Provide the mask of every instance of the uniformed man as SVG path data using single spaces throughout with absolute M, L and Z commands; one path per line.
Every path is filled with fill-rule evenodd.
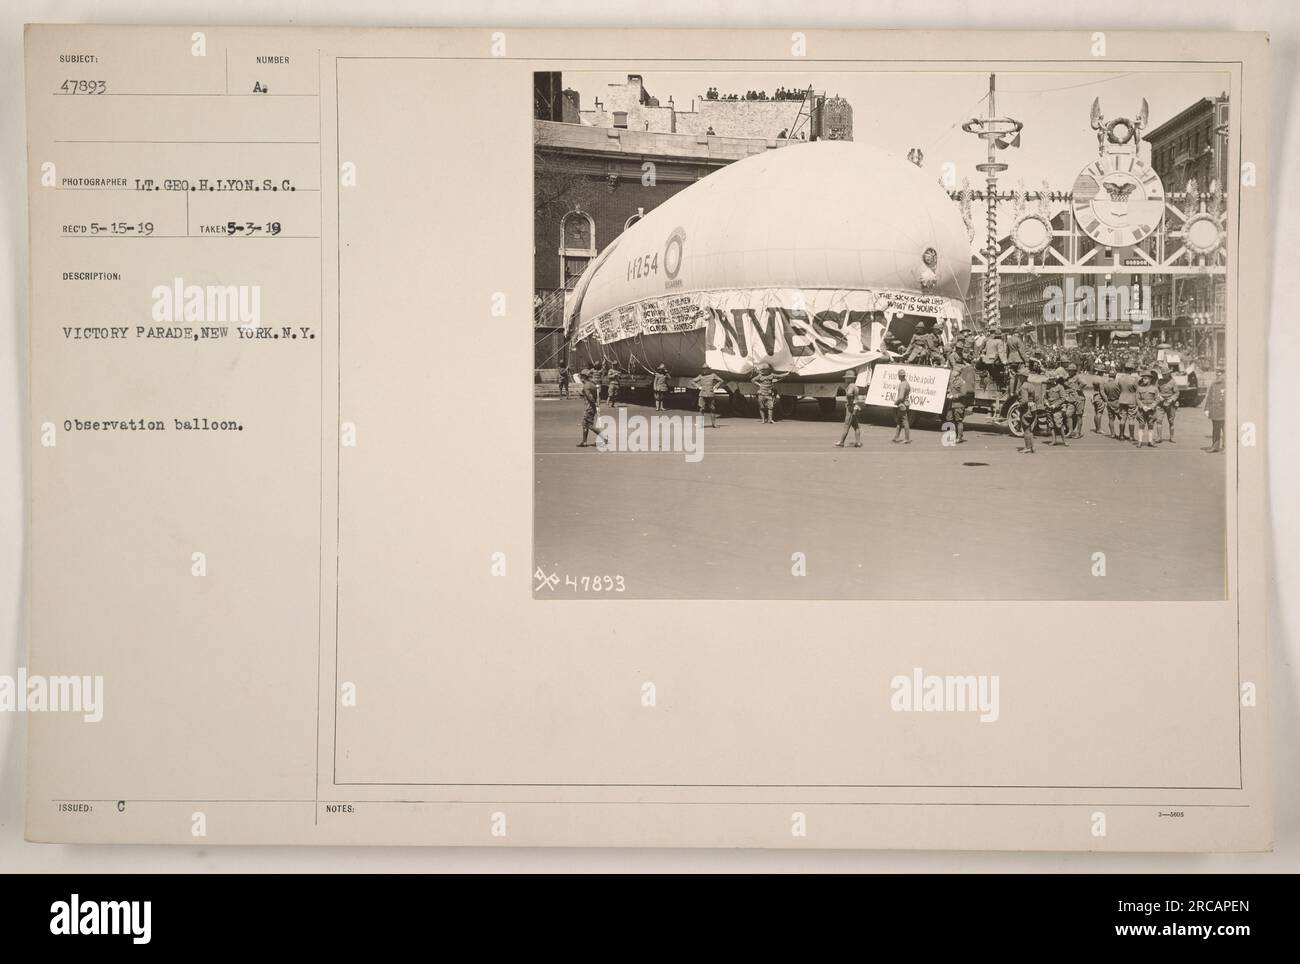
M 1067 378 L 1066 372 L 1058 368 L 1050 374 L 1044 394 L 1046 407 L 1050 415 L 1052 430 L 1052 440 L 1047 444 L 1068 446 L 1067 436 L 1066 410 L 1068 395 L 1065 385 Z M 1060 437 L 1059 444 L 1057 440 L 1058 433 Z
M 964 369 L 970 365 L 968 350 L 970 345 L 970 339 L 966 336 L 970 333 L 964 333 L 955 339 L 946 357 L 945 362 L 950 369 Z
M 995 323 L 988 329 L 976 363 L 977 369 L 986 373 L 991 384 L 1007 396 L 1010 392 L 1007 380 L 1007 360 L 1006 345 L 999 325 Z M 1001 414 L 994 414 L 993 423 L 1000 423 L 1002 419 Z M 995 411 L 1001 411 L 999 406 Z
M 1179 392 L 1178 387 L 1169 368 L 1166 364 L 1158 374 L 1157 386 L 1160 402 L 1160 416 L 1159 426 L 1160 436 L 1156 441 L 1164 441 L 1164 436 L 1167 432 L 1167 440 L 1171 443 L 1175 443 L 1175 423 L 1176 415 L 1179 405 Z
M 910 444 L 910 402 L 911 388 L 908 382 L 905 369 L 899 367 L 898 374 L 898 383 L 895 402 L 896 424 L 896 432 L 892 442 L 896 443 L 901 441 L 905 444 Z
M 714 391 L 723 384 L 723 379 L 707 367 L 700 375 L 691 382 L 692 387 L 698 389 L 698 401 L 699 411 L 702 417 L 706 412 L 710 417 L 710 427 L 717 428 L 717 416 L 714 399 Z
M 1131 357 L 1125 360 L 1123 371 L 1118 377 L 1120 392 L 1118 404 L 1120 416 L 1120 438 L 1134 440 L 1135 409 L 1137 400 L 1138 379 L 1134 371 L 1134 363 Z
M 1135 447 L 1154 447 L 1154 435 L 1159 406 L 1159 395 L 1156 379 L 1153 373 L 1148 371 L 1142 374 L 1139 378 L 1135 394 L 1135 402 L 1133 410 L 1134 423 L 1136 428 L 1135 437 Z
M 1226 417 L 1226 380 L 1224 364 L 1220 362 L 1216 366 L 1214 378 L 1207 392 L 1204 409 L 1212 424 L 1212 443 L 1205 451 L 1211 453 L 1221 453 L 1226 451 L 1225 423 Z
M 581 396 L 585 402 L 584 415 L 582 421 L 582 439 L 577 447 L 586 447 L 589 432 L 595 432 L 600 441 L 606 441 L 605 437 L 596 426 L 596 422 L 598 415 L 599 390 L 597 376 L 594 370 L 587 368 L 581 372 L 582 381 Z
M 567 365 L 561 367 L 558 374 L 558 385 L 560 397 L 565 398 L 569 398 L 569 385 L 571 378 L 570 372 Z
M 1041 363 L 1036 359 L 1031 359 L 1028 364 L 1029 372 L 1019 389 L 1018 398 L 1022 408 L 1022 416 L 1021 425 L 1023 445 L 1018 451 L 1024 454 L 1034 454 L 1034 428 L 1045 404 L 1045 391 Z
M 1026 343 L 1029 334 L 1032 330 L 1032 325 L 1024 323 L 1019 330 L 1013 328 L 1006 337 L 1005 346 L 1009 383 L 1008 387 L 1010 394 L 1014 395 L 1018 394 L 1019 385 L 1024 376 L 1029 356 Z
M 664 401 L 669 385 L 669 375 L 665 364 L 660 363 L 653 373 L 652 384 L 652 389 L 656 411 L 665 411 Z
M 1070 362 L 1067 367 L 1067 379 L 1065 385 L 1067 393 L 1067 405 L 1066 403 L 1068 436 L 1074 439 L 1082 439 L 1082 428 L 1085 399 L 1084 389 L 1089 382 L 1088 375 L 1080 373 L 1078 363 Z
M 616 406 L 619 389 L 621 373 L 616 364 L 608 368 L 607 377 L 608 390 L 607 395 L 608 401 L 611 407 Z
M 774 374 L 770 365 L 761 364 L 751 382 L 756 387 L 760 419 L 760 424 L 774 424 L 775 398 L 775 383 L 785 376 Z
M 979 361 L 986 367 L 1005 369 L 1008 360 L 1005 341 L 1000 326 L 995 323 L 989 329 L 984 340 Z
M 935 357 L 942 354 L 941 338 L 933 331 L 933 322 L 919 322 L 914 333 L 907 353 L 904 359 L 905 364 L 933 365 Z
M 975 331 L 971 329 L 967 329 L 960 332 L 957 340 L 957 344 L 961 349 L 964 356 L 968 363 L 972 363 L 976 355 L 977 335 Z
M 964 420 L 966 408 L 967 386 L 966 380 L 970 365 L 965 359 L 963 349 L 959 343 L 954 350 L 949 361 L 950 372 L 947 385 L 945 421 L 952 425 L 955 436 L 955 444 L 964 443 Z
M 850 428 L 854 434 L 853 447 L 861 447 L 860 428 L 860 414 L 861 396 L 854 371 L 850 370 L 844 374 L 845 404 L 845 418 L 843 430 L 840 440 L 835 443 L 835 447 L 844 447 Z
M 1112 364 L 1107 371 L 1106 377 L 1102 383 L 1102 394 L 1105 402 L 1109 425 L 1109 437 L 1117 439 L 1122 438 L 1122 426 L 1120 404 L 1120 399 L 1122 392 L 1118 379 L 1118 369 Z
M 967 358 L 973 366 L 982 353 L 984 342 L 984 337 L 982 333 L 971 330 L 963 332 L 964 337 L 962 342 L 964 351 Z
M 1103 362 L 1097 361 L 1090 377 L 1091 403 L 1094 419 L 1094 434 L 1101 434 L 1103 424 L 1107 425 L 1105 433 L 1109 435 L 1110 430 L 1106 399 L 1102 389 L 1106 374 L 1106 367 Z

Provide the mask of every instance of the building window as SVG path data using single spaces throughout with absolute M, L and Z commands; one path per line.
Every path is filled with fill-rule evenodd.
M 590 261 L 590 258 L 564 257 L 563 262 L 563 287 L 571 291 Z
M 595 226 L 594 221 L 590 215 L 579 210 L 575 210 L 566 214 L 561 221 L 561 235 L 559 253 L 561 264 L 561 286 L 567 289 L 571 289 L 587 265 L 596 255 Z

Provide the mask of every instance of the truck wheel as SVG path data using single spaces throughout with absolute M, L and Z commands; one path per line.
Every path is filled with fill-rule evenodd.
M 779 395 L 777 401 L 777 411 L 782 419 L 793 418 L 798 400 L 798 396 L 788 395 Z
M 1015 435 L 1022 435 L 1024 430 L 1023 421 L 1023 414 L 1021 405 L 1018 401 L 1012 403 L 1007 410 L 1006 419 L 1006 423 L 1010 431 Z

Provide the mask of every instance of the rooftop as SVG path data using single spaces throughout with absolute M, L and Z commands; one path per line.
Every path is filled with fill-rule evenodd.
M 650 156 L 705 161 L 730 162 L 771 149 L 799 143 L 782 139 L 747 138 L 688 133 L 667 133 L 602 127 L 538 120 L 534 123 L 534 142 L 538 150 L 580 151 L 627 156 Z
M 1204 97 L 1197 100 L 1166 121 L 1155 127 L 1143 132 L 1142 138 L 1147 141 L 1157 140 L 1167 132 L 1175 129 L 1197 113 L 1212 110 L 1216 103 L 1227 99 L 1226 93 L 1217 98 Z

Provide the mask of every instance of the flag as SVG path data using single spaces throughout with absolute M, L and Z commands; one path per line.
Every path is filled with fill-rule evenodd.
M 1010 135 L 1005 135 L 995 138 L 994 142 L 999 149 L 1004 149 L 1020 146 L 1020 131 L 1018 130 Z

